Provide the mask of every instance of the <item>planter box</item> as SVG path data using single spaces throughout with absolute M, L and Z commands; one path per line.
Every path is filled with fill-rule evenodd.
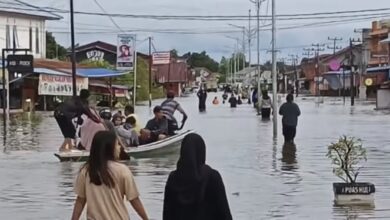
M 368 183 L 353 183 L 355 184 L 347 183 L 333 183 L 333 187 L 335 198 L 335 204 L 338 205 L 374 205 L 374 200 L 375 188 L 374 184 Z

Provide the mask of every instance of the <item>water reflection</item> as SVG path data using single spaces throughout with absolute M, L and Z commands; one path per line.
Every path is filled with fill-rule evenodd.
M 385 174 L 390 172 L 388 131 L 390 130 L 390 112 L 373 111 L 374 106 L 358 105 L 352 110 L 348 105 L 337 104 L 328 106 L 326 98 L 325 103 L 315 108 L 314 100 L 297 100 L 302 112 L 299 122 L 297 140 L 298 146 L 288 146 L 282 143 L 282 135 L 277 139 L 272 138 L 273 130 L 272 121 L 262 121 L 252 106 L 242 105 L 232 111 L 228 105 L 208 106 L 206 114 L 198 112 L 196 97 L 178 100 L 189 116 L 185 129 L 194 129 L 205 138 L 207 146 L 207 163 L 220 172 L 224 180 L 234 219 L 362 219 L 377 218 L 390 219 L 390 187 L 390 176 Z M 78 171 L 83 163 L 59 163 L 52 153 L 57 150 L 63 139 L 51 112 L 42 116 L 40 121 L 34 121 L 34 116 L 16 119 L 11 123 L 6 146 L 6 154 L 0 152 L 0 219 L 53 219 L 53 216 L 70 217 L 74 201 L 73 182 Z M 359 178 L 363 181 L 373 182 L 379 188 L 375 198 L 376 207 L 367 208 L 357 207 L 333 207 L 332 183 L 338 180 L 333 176 L 330 162 L 325 156 L 328 144 L 344 133 L 362 138 L 368 151 L 368 160 Z M 172 154 L 140 159 L 134 159 L 126 163 L 133 172 L 144 203 L 152 219 L 161 219 L 164 187 L 169 173 L 176 168 L 176 163 L 179 156 L 178 152 Z M 148 106 L 140 106 L 136 110 L 143 123 L 153 116 Z M 279 132 L 282 125 L 279 120 Z
M 374 209 L 375 211 L 375 206 L 334 206 L 333 210 L 334 216 L 338 219 L 344 219 L 351 220 L 364 219 L 375 218 L 375 214 Z
M 295 144 L 293 143 L 284 143 L 283 147 L 282 148 L 282 160 L 281 158 L 282 163 L 282 167 L 281 169 L 285 171 L 293 171 L 297 169 L 298 169 L 298 165 L 296 157 L 296 151 L 297 149 Z

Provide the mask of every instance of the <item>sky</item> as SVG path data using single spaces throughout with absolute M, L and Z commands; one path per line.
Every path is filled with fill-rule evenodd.
M 240 26 L 248 26 L 249 21 L 180 21 L 152 20 L 132 18 L 112 18 L 125 31 L 144 29 L 182 29 L 201 32 L 204 34 L 173 34 L 151 33 L 136 31 L 131 33 L 137 34 L 138 43 L 137 47 L 139 51 L 147 53 L 148 45 L 145 39 L 151 35 L 155 50 L 164 51 L 175 49 L 181 54 L 188 52 L 198 52 L 205 51 L 218 61 L 224 56 L 228 57 L 234 52 L 236 41 L 229 38 L 243 38 L 239 28 L 231 27 L 229 23 Z M 198 0 L 194 1 L 182 0 L 145 0 L 139 1 L 133 0 L 74 0 L 75 11 L 102 12 L 96 3 L 96 1 L 109 13 L 164 15 L 247 15 L 250 8 L 254 16 L 255 5 L 248 0 Z M 335 25 L 319 26 L 285 30 L 277 30 L 276 37 L 276 46 L 279 50 L 278 58 L 287 58 L 289 54 L 294 54 L 302 58 L 304 46 L 308 47 L 314 43 L 330 43 L 327 37 L 339 37 L 344 39 L 338 42 L 338 46 L 347 46 L 349 37 L 358 38 L 362 35 L 354 32 L 355 29 L 370 28 L 372 21 L 383 19 L 386 17 L 361 21 L 350 21 Z M 390 8 L 390 0 L 377 0 L 373 1 L 359 0 L 276 0 L 276 14 L 310 13 L 385 8 Z M 117 36 L 121 32 L 108 17 L 97 16 L 75 15 L 76 27 L 76 43 L 84 44 L 99 40 L 115 44 Z M 67 48 L 70 44 L 69 25 L 69 15 L 61 14 L 64 18 L 59 21 L 48 21 L 47 26 L 48 30 L 53 32 L 58 42 Z M 271 59 L 271 55 L 266 50 L 271 50 L 271 31 L 263 30 L 260 35 L 261 63 Z M 41 6 L 49 6 L 64 9 L 69 9 L 69 0 L 31 0 L 29 3 Z M 319 21 L 296 20 L 292 21 L 279 21 L 275 24 L 280 27 L 310 23 Z M 271 0 L 262 3 L 261 15 L 271 15 Z M 252 41 L 252 63 L 256 63 L 256 39 Z M 203 33 L 207 31 L 223 31 L 227 33 Z M 261 21 L 261 25 L 269 25 L 270 21 Z M 84 33 L 98 31 L 107 33 Z M 256 25 L 254 20 L 252 26 Z M 323 53 L 332 52 L 328 50 Z

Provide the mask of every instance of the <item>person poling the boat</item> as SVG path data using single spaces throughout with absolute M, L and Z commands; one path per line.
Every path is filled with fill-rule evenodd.
M 161 105 L 162 111 L 168 121 L 168 135 L 175 135 L 175 131 L 180 130 L 184 125 L 188 117 L 187 115 L 179 103 L 175 100 L 174 99 L 175 95 L 173 91 L 169 91 L 167 94 L 167 98 Z M 182 123 L 182 125 L 180 129 L 179 127 L 176 118 L 175 119 L 174 114 L 176 110 L 180 112 L 183 116 L 181 123 Z
M 125 119 L 124 120 L 129 117 L 134 117 L 136 121 L 136 124 L 134 128 L 138 135 L 140 135 L 141 127 L 142 129 L 141 124 L 139 118 L 135 113 L 134 111 L 134 107 L 130 105 L 126 105 L 128 106 L 125 106 L 125 110 L 124 113 L 125 117 L 124 117 Z
M 79 220 L 83 210 L 87 204 L 87 219 L 105 219 L 126 220 L 130 219 L 124 198 L 126 198 L 142 220 L 148 220 L 148 216 L 140 199 L 139 193 L 131 171 L 127 166 L 118 162 L 120 149 L 115 133 L 108 131 L 100 131 L 93 138 L 90 155 L 88 160 L 80 170 L 75 182 L 74 189 L 77 196 L 73 209 L 72 220 Z
M 116 130 L 118 135 L 126 146 L 127 147 L 134 147 L 139 146 L 139 138 L 137 133 L 134 128 L 136 124 L 136 120 L 134 117 L 130 116 L 131 117 L 128 117 L 123 125 L 120 125 L 116 127 Z
M 165 139 L 168 135 L 168 121 L 164 115 L 161 106 L 156 106 L 153 110 L 153 112 L 155 116 L 153 119 L 149 120 L 145 128 L 141 130 L 140 140 L 141 144 L 146 144 L 154 142 L 160 140 Z
M 80 96 L 73 97 L 60 104 L 54 111 L 54 116 L 59 126 L 64 137 L 64 141 L 58 151 L 64 151 L 71 150 L 74 146 L 72 142 L 76 137 L 76 129 L 72 121 L 73 119 L 77 118 L 78 122 L 76 123 L 81 124 L 82 122 L 81 115 L 85 114 L 89 108 L 88 99 L 90 95 L 89 90 L 82 89 L 80 92 Z
M 263 90 L 262 92 L 262 96 L 259 103 L 260 103 L 260 105 L 259 107 L 261 111 L 262 119 L 269 119 L 270 117 L 272 107 L 273 109 L 272 102 L 272 101 L 268 94 L 268 92 L 267 90 Z

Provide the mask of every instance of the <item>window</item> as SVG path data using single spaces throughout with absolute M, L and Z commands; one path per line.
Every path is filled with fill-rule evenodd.
M 39 29 L 37 26 L 36 29 L 35 38 L 36 42 L 35 46 L 36 46 L 35 50 L 36 54 L 39 54 L 40 53 L 40 49 L 38 48 L 40 48 L 39 41 Z
M 18 39 L 17 28 L 15 24 L 13 27 L 13 47 L 14 49 L 19 47 L 19 41 Z
M 33 38 L 32 27 L 30 27 L 29 30 L 29 49 L 32 50 L 33 44 Z
M 11 46 L 11 38 L 10 31 L 10 27 L 7 23 L 6 28 L 6 48 L 10 48 Z

